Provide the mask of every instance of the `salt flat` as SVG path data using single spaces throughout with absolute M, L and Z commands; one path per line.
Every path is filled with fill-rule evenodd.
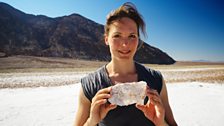
M 34 88 L 4 89 L 0 89 L 0 125 L 3 126 L 64 126 L 71 126 L 73 122 L 77 107 L 77 98 L 80 87 L 79 83 L 74 84 L 70 85 L 55 87 L 42 87 Z M 180 126 L 220 126 L 224 125 L 223 116 L 224 118 L 224 113 L 223 109 L 224 103 L 224 84 L 213 84 L 197 82 L 185 82 L 183 83 L 177 83 L 167 84 L 169 96 L 170 103 L 172 107 L 176 120 Z
M 15 88 L 34 87 L 39 87 L 43 86 L 45 87 L 54 86 L 58 86 L 67 85 L 79 82 L 81 78 L 87 74 L 88 73 L 82 72 L 40 72 L 32 73 L 26 72 L 28 73 L 0 73 L 0 88 Z

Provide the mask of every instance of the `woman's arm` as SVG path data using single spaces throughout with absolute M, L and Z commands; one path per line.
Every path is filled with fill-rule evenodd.
M 161 99 L 163 103 L 163 105 L 165 109 L 165 119 L 167 123 L 171 126 L 177 126 L 177 124 L 174 118 L 171 108 L 169 104 L 168 95 L 166 85 L 164 79 L 163 80 L 163 84 L 162 89 L 160 95 Z
M 80 91 L 78 99 L 78 108 L 76 114 L 74 125 L 75 126 L 83 126 L 86 122 L 89 116 L 90 111 L 90 107 L 91 103 L 86 97 L 83 92 L 83 90 L 84 89 L 80 88 Z

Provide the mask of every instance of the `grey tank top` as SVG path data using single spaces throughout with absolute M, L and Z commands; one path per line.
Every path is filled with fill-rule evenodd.
M 154 124 L 144 116 L 143 112 L 136 108 L 134 103 L 133 105 L 125 106 L 116 106 L 118 107 L 114 109 L 110 111 L 109 111 L 105 118 L 97 125 L 100 126 L 154 126 Z M 106 69 L 106 65 L 103 66 L 96 71 L 92 73 L 89 74 L 81 79 L 81 83 L 84 94 L 91 102 L 93 100 L 92 99 L 99 90 L 113 85 L 110 79 Z M 162 78 L 163 78 L 160 72 L 146 67 L 136 62 L 135 61 L 135 65 L 138 77 L 138 81 L 145 81 L 149 87 L 156 90 L 160 93 L 162 88 Z M 148 99 L 146 97 L 145 102 L 146 103 Z

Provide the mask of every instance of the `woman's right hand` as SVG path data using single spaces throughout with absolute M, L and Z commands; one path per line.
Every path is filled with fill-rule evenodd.
M 96 125 L 97 124 L 104 118 L 105 118 L 105 117 L 109 111 L 116 108 L 116 105 L 111 104 L 107 103 L 107 99 L 111 97 L 111 94 L 110 93 L 112 88 L 111 87 L 107 87 L 109 88 L 106 88 L 99 90 L 93 98 L 92 101 L 90 111 L 90 115 L 88 121 L 90 121 L 91 126 L 92 124 Z

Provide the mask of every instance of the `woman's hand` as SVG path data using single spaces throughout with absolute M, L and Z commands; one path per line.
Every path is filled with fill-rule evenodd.
M 93 98 L 92 101 L 90 111 L 90 115 L 88 121 L 89 119 L 90 123 L 95 125 L 99 123 L 107 114 L 109 111 L 116 108 L 116 105 L 114 105 L 107 103 L 107 99 L 111 97 L 111 96 L 110 92 L 112 88 L 111 87 L 107 87 L 109 88 L 106 88 L 99 90 Z
M 149 89 L 147 86 L 146 95 L 147 95 L 149 99 L 146 105 L 135 104 L 137 105 L 135 106 L 142 111 L 146 117 L 150 120 L 157 126 L 162 126 L 166 124 L 164 119 L 165 115 L 165 110 L 163 106 L 163 104 L 159 95 L 157 91 L 155 90 Z

